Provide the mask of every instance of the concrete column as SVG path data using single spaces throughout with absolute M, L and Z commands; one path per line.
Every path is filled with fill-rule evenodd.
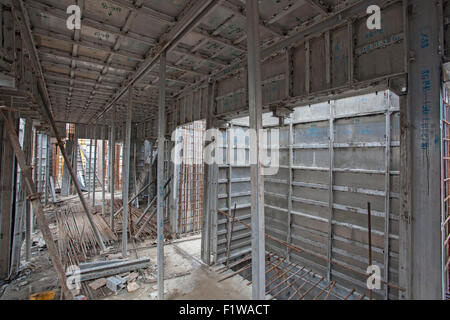
M 164 213 L 164 155 L 166 123 L 165 93 L 166 79 L 166 52 L 163 52 L 160 57 L 159 76 L 159 100 L 158 123 L 158 150 L 157 191 L 157 237 L 157 257 L 158 270 L 157 274 L 158 286 L 158 298 L 163 301 L 164 297 L 164 220 L 163 222 Z
M 246 1 L 247 23 L 248 81 L 248 94 L 250 122 L 250 159 L 256 160 L 251 162 L 251 185 L 252 189 L 251 204 L 252 248 L 252 298 L 256 300 L 261 300 L 265 299 L 265 237 L 264 214 L 264 181 L 261 157 L 263 150 L 262 138 L 263 134 L 262 119 L 261 65 L 260 52 L 259 21 L 259 8 L 258 1 L 254 0 Z
M 409 56 L 415 57 L 409 61 L 408 90 L 408 96 L 407 105 L 401 104 L 403 116 L 407 112 L 408 123 L 402 122 L 402 137 L 410 138 L 409 150 L 404 154 L 407 167 L 401 170 L 409 176 L 402 178 L 402 188 L 407 184 L 407 190 L 402 189 L 402 196 L 400 260 L 400 285 L 407 290 L 401 293 L 401 298 L 412 299 L 442 299 L 441 240 L 440 181 L 441 177 L 440 114 L 440 98 L 441 76 L 439 48 L 439 21 L 440 7 L 433 1 L 409 0 L 409 21 L 408 26 Z

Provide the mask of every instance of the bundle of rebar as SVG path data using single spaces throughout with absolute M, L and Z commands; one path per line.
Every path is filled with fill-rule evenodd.
M 150 207 L 144 215 L 145 209 L 135 207 L 130 205 L 129 208 L 129 234 L 136 239 L 141 240 L 156 238 L 157 233 L 156 218 L 156 214 L 152 214 L 156 211 L 156 206 Z M 115 217 L 115 231 L 117 235 L 122 234 L 122 217 L 119 215 Z M 116 199 L 114 203 L 114 213 L 122 207 L 123 203 L 121 199 Z M 167 222 L 164 225 L 165 233 L 165 237 L 168 238 L 170 234 L 170 227 Z
M 81 262 L 85 262 L 90 257 L 100 254 L 101 249 L 98 244 L 93 230 L 80 204 L 67 204 L 58 208 L 56 213 L 57 231 L 57 240 L 59 252 L 62 261 L 65 266 L 77 265 Z M 93 215 L 94 222 L 101 235 L 105 245 L 109 245 L 117 241 L 117 237 L 105 222 L 99 215 Z
M 179 129 L 179 133 L 183 139 L 182 154 L 181 162 L 179 170 L 178 196 L 180 200 L 178 202 L 178 233 L 184 233 L 197 232 L 201 230 L 203 195 L 203 148 L 202 146 L 205 129 L 205 121 L 196 121 Z

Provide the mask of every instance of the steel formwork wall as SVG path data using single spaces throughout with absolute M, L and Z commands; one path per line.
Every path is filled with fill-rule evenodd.
M 403 62 L 404 54 L 404 30 L 403 7 L 401 0 L 382 5 L 381 11 L 383 21 L 381 30 L 368 30 L 366 25 L 367 19 L 366 14 L 344 11 L 339 19 L 332 19 L 323 26 L 318 25 L 309 32 L 299 32 L 299 36 L 286 39 L 272 46 L 268 44 L 263 47 L 262 76 L 262 87 L 264 111 L 271 111 L 275 106 L 289 107 L 327 101 L 333 98 L 359 94 L 377 89 L 383 90 L 388 88 L 389 79 L 394 79 L 400 83 L 404 82 L 406 73 Z M 229 120 L 248 115 L 247 92 L 247 72 L 245 60 L 233 64 L 220 72 L 215 73 L 209 80 L 216 83 L 216 91 L 214 97 L 214 113 L 217 118 Z M 174 103 L 169 103 L 167 110 L 168 134 L 181 125 L 206 118 L 209 106 L 207 84 L 199 81 L 198 85 L 188 86 L 177 94 Z M 145 121 L 143 125 L 145 139 L 155 139 L 157 123 L 154 118 Z
M 442 259 L 443 287 L 445 298 L 450 300 L 450 204 L 450 150 L 449 146 L 450 142 L 450 100 L 448 90 L 446 86 L 444 86 L 442 92 L 441 121 L 442 119 L 441 132 L 442 155 L 441 170 L 441 194 L 442 208 L 441 206 L 442 214 Z
M 367 203 L 371 202 L 373 263 L 380 266 L 382 279 L 393 284 L 398 284 L 399 157 L 399 102 L 396 96 L 387 91 L 310 106 L 296 108 L 290 119 L 282 127 L 270 126 L 280 129 L 279 168 L 277 175 L 265 176 L 265 212 L 266 234 L 303 249 L 302 253 L 294 252 L 270 239 L 266 239 L 266 250 L 276 253 L 332 279 L 349 288 L 355 288 L 360 292 L 368 293 L 365 274 L 368 266 L 368 252 Z M 224 130 L 224 144 L 219 152 L 225 161 L 219 168 L 218 210 L 227 212 L 232 217 L 236 203 L 236 217 L 250 224 L 250 167 L 245 165 L 230 166 L 227 147 L 231 145 L 237 152 L 234 158 L 243 157 L 248 160 L 248 139 L 244 147 L 237 144 L 238 137 L 230 140 Z M 251 232 L 238 223 L 231 228 L 230 220 L 219 212 L 217 220 L 217 263 L 225 263 L 228 253 L 231 259 L 250 253 Z M 399 297 L 396 289 L 388 290 L 383 285 L 381 290 L 374 290 L 374 297 L 382 299 L 388 294 L 390 299 Z M 228 241 L 232 231 L 232 240 L 230 254 L 227 249 Z M 266 119 L 265 123 L 277 123 L 278 119 Z M 385 221 L 385 212 L 390 212 L 389 219 Z M 340 266 L 329 263 L 330 258 Z M 389 267 L 389 272 L 385 274 L 385 266 Z M 241 136 L 246 134 L 247 129 L 243 129 Z
M 221 129 L 222 137 L 222 143 L 218 147 L 217 161 L 221 164 L 218 167 L 218 174 L 217 209 L 237 218 L 249 224 L 251 215 L 251 184 L 249 160 L 249 151 L 248 128 L 233 125 L 231 129 L 238 130 L 233 138 L 227 129 Z M 230 247 L 229 259 L 231 260 L 251 251 L 251 232 L 241 224 L 236 224 L 232 226 L 232 222 L 219 212 L 217 218 L 217 238 L 215 252 L 217 263 L 222 263 L 226 261 L 228 252 L 228 239 L 232 239 Z M 231 149 L 227 148 L 231 145 Z

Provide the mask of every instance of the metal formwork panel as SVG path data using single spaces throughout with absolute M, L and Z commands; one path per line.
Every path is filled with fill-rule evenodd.
M 399 220 L 399 119 L 398 98 L 388 92 L 373 94 L 295 109 L 292 117 L 293 143 L 289 149 L 288 133 L 291 124 L 280 127 L 280 168 L 277 175 L 265 177 L 266 232 L 277 239 L 285 241 L 304 250 L 300 253 L 288 250 L 274 240 L 265 239 L 268 250 L 289 258 L 325 276 L 330 273 L 331 278 L 345 286 L 356 288 L 362 292 L 367 292 L 365 273 L 368 265 L 367 203 L 371 202 L 373 257 L 374 263 L 380 266 L 383 280 L 393 284 L 398 284 Z M 395 290 L 388 290 L 374 290 L 375 298 L 397 298 L 399 293 Z M 316 108 L 320 112 L 313 114 L 304 111 Z M 389 210 L 389 220 L 385 219 L 385 210 Z M 328 256 L 329 249 L 332 261 L 339 264 L 330 263 Z M 332 181 L 332 196 L 330 197 L 330 181 Z M 385 273 L 385 265 L 389 265 L 389 271 Z M 292 163 L 285 161 L 292 156 Z M 331 150 L 335 156 L 330 158 Z M 358 272 L 349 271 L 350 267 Z M 385 236 L 387 229 L 389 238 Z M 389 193 L 386 197 L 386 187 Z
M 219 147 L 219 155 L 218 160 L 221 165 L 219 165 L 218 188 L 218 195 L 217 209 L 237 218 L 250 225 L 251 219 L 251 190 L 249 156 L 249 149 L 248 128 L 232 125 L 235 130 L 235 136 L 229 136 L 230 131 L 222 129 L 222 143 Z M 230 219 L 218 212 L 217 215 L 217 234 L 216 263 L 224 263 L 227 259 L 227 255 L 231 260 L 236 258 L 251 251 L 251 232 L 243 226 L 236 223 L 233 227 Z M 230 246 L 230 252 L 228 252 L 228 239 L 232 239 Z M 232 152 L 230 152 L 229 146 L 231 146 Z
M 383 18 L 382 29 L 378 30 L 367 30 L 367 18 L 358 19 L 354 25 L 354 34 L 355 42 L 354 46 L 355 62 L 355 77 L 359 80 L 363 81 L 388 75 L 393 73 L 398 74 L 404 72 L 404 46 L 403 42 L 404 38 L 404 31 L 402 5 L 400 2 L 382 9 L 381 13 Z

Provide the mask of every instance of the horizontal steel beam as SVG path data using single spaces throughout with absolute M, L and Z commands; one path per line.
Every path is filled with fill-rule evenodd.
M 102 263 L 97 262 L 93 264 L 89 265 L 90 264 L 81 265 L 79 270 L 72 271 L 66 272 L 66 277 L 75 277 L 79 276 L 80 281 L 86 281 L 110 276 L 120 274 L 127 272 L 148 268 L 150 265 L 150 258 L 143 258 L 135 260 L 110 261 Z

